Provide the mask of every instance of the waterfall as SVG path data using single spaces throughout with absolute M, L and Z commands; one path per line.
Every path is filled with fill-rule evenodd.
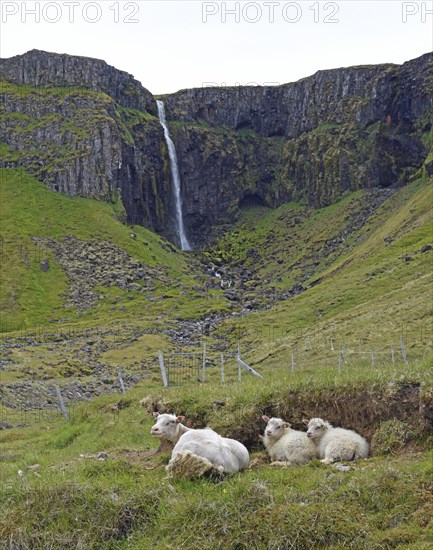
M 222 274 L 216 270 L 216 269 L 213 265 L 211 268 L 211 273 L 212 275 L 220 280 L 220 287 L 223 288 L 225 287 L 230 288 L 232 283 L 231 279 L 229 280 L 224 280 Z
M 169 155 L 170 165 L 174 189 L 176 216 L 176 222 L 177 230 L 180 242 L 180 246 L 183 251 L 188 251 L 192 249 L 186 237 L 183 219 L 181 193 L 179 172 L 175 147 L 170 135 L 165 116 L 165 109 L 162 101 L 157 100 L 158 114 L 160 122 L 164 130 L 164 134 L 168 149 Z

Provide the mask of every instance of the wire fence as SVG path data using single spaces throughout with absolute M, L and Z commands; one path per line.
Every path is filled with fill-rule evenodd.
M 257 377 L 262 378 L 260 374 L 246 363 L 241 357 L 240 346 L 236 352 L 230 352 L 220 353 L 209 350 L 207 344 L 203 343 L 202 352 L 165 352 L 159 351 L 158 356 L 162 380 L 164 387 L 182 385 L 194 383 L 205 383 L 209 381 L 219 381 L 224 384 L 224 383 L 242 380 L 242 372 L 246 371 Z
M 149 375 L 149 362 L 136 369 L 131 366 L 111 367 L 110 376 L 100 376 L 97 385 L 87 390 L 84 379 L 52 380 L 48 381 L 29 379 L 14 383 L 5 384 L 0 380 L 0 420 L 7 422 L 12 409 L 21 424 L 39 420 L 70 418 L 75 405 L 101 394 L 123 394 Z M 277 343 L 278 356 L 286 358 L 287 371 L 297 372 L 306 369 L 313 373 L 319 368 L 330 368 L 341 374 L 350 368 L 389 368 L 407 366 L 414 360 L 417 343 L 410 340 L 408 346 L 402 334 L 393 343 L 380 348 L 365 340 L 355 340 L 350 343 L 339 340 L 304 337 L 294 342 Z M 154 372 L 160 370 L 162 387 L 183 386 L 211 383 L 232 384 L 242 382 L 244 376 L 253 375 L 262 378 L 261 374 L 253 369 L 242 357 L 239 344 L 222 350 L 208 340 L 197 344 L 194 351 L 183 352 L 175 350 L 160 352 L 150 360 L 150 369 Z M 53 343 L 72 338 L 88 338 L 97 335 L 97 329 L 84 329 L 71 326 L 67 329 L 30 330 L 23 326 L 23 334 L 5 335 L 2 343 L 10 344 L 9 348 L 20 348 L 22 341 L 30 341 L 36 354 L 38 342 Z M 146 331 L 135 326 L 125 327 L 118 326 L 118 332 L 113 335 L 113 328 L 99 332 L 99 336 L 114 340 L 107 343 L 108 347 L 126 345 L 140 337 Z M 8 370 L 8 360 L 4 359 L 0 369 Z M 264 378 L 272 375 L 270 370 L 262 371 Z M 258 365 L 267 365 L 269 360 L 265 357 Z M 254 350 L 243 350 L 251 356 Z M 272 358 L 272 347 L 268 357 Z
M 223 353 L 210 352 L 204 344 L 202 351 L 184 353 L 174 352 L 159 352 L 159 364 L 164 387 L 220 381 L 222 383 L 229 383 L 242 380 L 242 373 L 247 371 L 261 378 L 262 376 L 243 360 L 239 351 L 235 352 Z M 289 360 L 286 364 L 288 369 L 293 372 L 309 368 L 327 368 L 337 370 L 340 375 L 343 370 L 348 368 L 387 367 L 408 366 L 408 359 L 403 338 L 400 345 L 383 350 L 359 351 L 346 348 L 338 350 L 320 351 L 320 353 L 312 353 L 313 349 L 300 349 L 297 344 L 286 350 Z

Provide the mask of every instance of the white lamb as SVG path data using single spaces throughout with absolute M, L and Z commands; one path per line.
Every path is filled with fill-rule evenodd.
M 183 425 L 184 416 L 177 416 L 170 414 L 153 413 L 157 419 L 156 423 L 151 429 L 151 434 L 157 438 L 169 440 L 175 444 L 173 449 L 171 458 L 166 468 L 167 472 L 171 477 L 184 478 L 198 477 L 207 472 L 215 473 L 221 475 L 227 473 L 235 473 L 247 467 L 249 463 L 249 453 L 245 446 L 236 440 L 222 437 L 210 428 L 200 429 L 192 429 Z
M 263 415 L 262 418 L 267 424 L 264 435 L 261 439 L 269 454 L 273 465 L 300 465 L 305 464 L 318 456 L 317 448 L 315 444 L 308 438 L 306 433 L 292 429 L 290 424 L 279 418 L 273 418 Z
M 359 434 L 351 430 L 340 428 L 335 428 L 328 422 L 320 418 L 303 419 L 304 424 L 308 425 L 307 435 L 317 446 L 319 457 L 324 464 L 331 464 L 338 461 L 353 461 L 362 458 L 366 458 L 369 453 L 369 446 L 366 440 Z

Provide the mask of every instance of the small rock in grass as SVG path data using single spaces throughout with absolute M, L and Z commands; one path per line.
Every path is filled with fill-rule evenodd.
M 334 466 L 338 471 L 343 472 L 347 472 L 351 470 L 351 467 L 348 465 L 337 463 L 338 464 L 334 464 Z
M 95 457 L 99 460 L 107 460 L 108 458 L 108 454 L 104 452 L 100 452 L 95 455 Z
M 0 421 L 0 430 L 10 429 L 13 428 L 13 425 L 5 421 Z
M 36 471 L 40 469 L 41 468 L 40 464 L 36 464 L 28 466 L 26 468 L 27 471 Z

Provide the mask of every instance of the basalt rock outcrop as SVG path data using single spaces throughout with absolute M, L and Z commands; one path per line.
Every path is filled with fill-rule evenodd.
M 205 88 L 181 91 L 165 98 L 167 115 L 174 123 L 179 162 L 186 196 L 186 216 L 211 217 L 212 222 L 222 217 L 214 205 L 221 205 L 223 212 L 233 214 L 244 199 L 252 199 L 273 206 L 289 200 L 303 200 L 314 206 L 322 206 L 333 202 L 344 192 L 369 187 L 387 187 L 402 185 L 423 166 L 428 173 L 433 173 L 433 158 L 424 163 L 432 147 L 433 83 L 433 54 L 427 54 L 402 65 L 382 65 L 321 71 L 296 83 L 273 87 Z
M 183 91 L 163 97 L 171 133 L 176 146 L 181 177 L 184 218 L 189 240 L 196 246 L 201 245 L 215 225 L 232 222 L 242 205 L 254 203 L 276 206 L 290 200 L 302 201 L 314 206 L 326 205 L 336 200 L 345 192 L 368 187 L 393 187 L 401 185 L 414 176 L 432 174 L 433 54 L 427 54 L 401 65 L 381 65 L 321 71 L 296 83 L 270 87 L 204 88 Z M 2 166 L 25 166 L 51 189 L 69 194 L 122 202 L 127 222 L 145 225 L 176 242 L 168 154 L 153 95 L 130 75 L 97 60 L 32 50 L 21 56 L 0 60 L 0 117 L 0 157 Z
M 99 60 L 54 54 L 34 50 L 22 56 L 0 60 L 0 117 L 1 166 L 11 167 L 22 166 L 35 175 L 52 190 L 68 194 L 100 199 L 116 203 L 121 201 L 129 223 L 141 224 L 172 237 L 170 175 L 162 129 L 156 116 L 156 104 L 151 94 L 130 75 L 114 68 Z
M 35 87 L 58 88 L 69 88 L 82 89 L 105 93 L 122 106 L 148 112 L 156 116 L 156 106 L 152 94 L 128 73 L 114 68 L 102 60 L 41 51 L 37 50 L 31 50 L 25 54 L 6 59 L 0 59 L 0 73 L 3 80 L 17 84 Z

